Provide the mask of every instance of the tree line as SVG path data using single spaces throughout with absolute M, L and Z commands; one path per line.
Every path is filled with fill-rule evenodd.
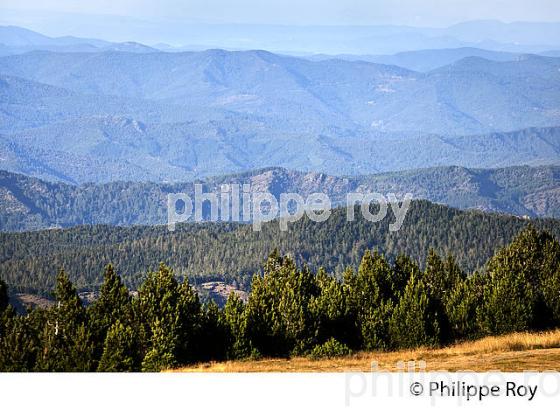
M 56 302 L 51 308 L 29 310 L 26 315 L 18 315 L 9 304 L 7 286 L 0 280 L 0 371 L 157 371 L 200 361 L 303 355 L 319 358 L 343 355 L 359 350 L 389 350 L 425 346 L 436 347 L 462 340 L 517 331 L 541 330 L 560 327 L 560 243 L 549 233 L 528 227 L 490 259 L 484 273 L 465 274 L 451 255 L 443 256 L 432 250 L 428 253 L 423 270 L 411 257 L 400 255 L 391 263 L 379 252 L 366 250 L 356 271 L 349 267 L 339 280 L 321 267 L 315 272 L 306 266 L 299 268 L 291 257 L 273 251 L 264 263 L 262 275 L 255 275 L 247 302 L 232 293 L 222 309 L 212 302 L 202 304 L 188 280 L 180 281 L 164 263 L 156 270 L 148 272 L 135 297 L 131 294 L 111 265 L 106 267 L 98 299 L 89 306 L 83 305 L 72 282 L 63 270 L 57 276 L 54 294 Z

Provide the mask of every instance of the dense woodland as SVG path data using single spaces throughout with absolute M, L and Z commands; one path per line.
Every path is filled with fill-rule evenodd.
M 372 248 L 383 254 L 392 264 L 399 254 L 406 254 L 424 268 L 429 250 L 433 248 L 441 255 L 452 253 L 462 270 L 469 273 L 484 269 L 486 263 L 500 247 L 508 243 L 531 222 L 537 229 L 544 229 L 560 239 L 560 221 L 553 219 L 536 219 L 529 221 L 518 217 L 472 211 L 462 211 L 424 201 L 413 201 L 399 232 L 389 232 L 392 214 L 377 224 L 366 221 L 356 208 L 356 218 L 353 222 L 346 221 L 346 208 L 335 209 L 327 221 L 316 223 L 305 218 L 289 226 L 288 232 L 280 232 L 277 220 L 264 224 L 261 232 L 253 232 L 251 225 L 218 223 L 180 224 L 175 232 L 169 232 L 166 227 L 136 227 L 84 226 L 68 229 L 18 233 L 0 233 L 0 277 L 4 279 L 12 291 L 48 295 L 53 291 L 57 271 L 62 267 L 80 291 L 98 290 L 103 280 L 101 273 L 109 262 L 118 270 L 125 284 L 132 289 L 138 289 L 145 278 L 147 270 L 157 270 L 160 262 L 167 263 L 181 280 L 187 277 L 194 284 L 210 280 L 224 280 L 240 289 L 249 290 L 253 274 L 261 272 L 262 263 L 274 249 L 291 256 L 299 268 L 305 264 L 315 271 L 322 266 L 331 274 L 341 280 L 347 267 L 357 268 L 365 251 Z
M 0 280 L 0 371 L 157 371 L 199 361 L 301 355 L 317 358 L 345 355 L 357 350 L 386 350 L 424 346 L 438 346 L 481 336 L 519 331 L 547 329 L 560 326 L 560 243 L 549 233 L 529 227 L 522 231 L 511 244 L 499 250 L 489 261 L 484 274 L 465 275 L 452 256 L 443 257 L 432 251 L 428 252 L 424 270 L 414 260 L 401 254 L 392 264 L 378 252 L 365 251 L 356 272 L 348 267 L 340 281 L 321 268 L 315 272 L 305 266 L 298 268 L 293 259 L 273 251 L 265 262 L 262 275 L 254 276 L 251 292 L 246 304 L 232 293 L 223 309 L 212 303 L 202 304 L 188 281 L 178 281 L 172 270 L 162 264 L 157 270 L 148 272 L 134 298 L 110 265 L 105 270 L 99 298 L 92 304 L 84 308 L 72 282 L 63 270 L 58 274 L 54 293 L 57 302 L 52 308 L 31 310 L 25 315 L 17 315 L 8 303 L 6 284 Z

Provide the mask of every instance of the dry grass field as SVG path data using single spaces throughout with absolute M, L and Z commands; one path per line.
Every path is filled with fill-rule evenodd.
M 403 365 L 407 370 L 410 362 L 414 361 L 417 370 L 423 369 L 427 371 L 498 371 L 515 372 L 527 370 L 537 371 L 560 370 L 560 330 L 540 333 L 518 333 L 495 337 L 488 337 L 474 341 L 465 342 L 439 349 L 420 349 L 391 352 L 360 352 L 343 358 L 315 360 L 303 357 L 298 357 L 287 359 L 269 359 L 204 363 L 175 370 L 185 372 L 323 372 L 368 371 L 372 370 L 372 363 L 376 363 L 377 369 L 389 371 L 403 371 Z

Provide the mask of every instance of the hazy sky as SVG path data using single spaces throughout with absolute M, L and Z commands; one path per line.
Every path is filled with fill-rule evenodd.
M 466 20 L 483 19 L 496 19 L 507 22 L 516 21 L 560 21 L 560 0 L 342 0 L 146 0 L 103 0 L 87 1 L 65 0 L 1 0 L 0 9 L 10 10 L 14 13 L 5 13 L 0 18 L 5 25 L 13 17 L 13 24 L 21 23 L 22 15 L 34 24 L 33 19 L 46 19 L 48 14 L 34 13 L 24 14 L 30 11 L 47 11 L 53 13 L 105 14 L 116 15 L 148 20 L 183 19 L 190 22 L 217 23 L 262 23 L 312 25 L 323 24 L 400 24 L 422 26 L 443 26 Z

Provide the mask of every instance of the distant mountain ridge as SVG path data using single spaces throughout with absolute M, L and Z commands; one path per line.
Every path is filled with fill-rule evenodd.
M 531 54 L 502 51 L 489 50 L 473 47 L 458 47 L 460 48 L 427 49 L 401 52 L 390 55 L 362 55 L 342 54 L 336 55 L 314 54 L 303 56 L 306 58 L 315 61 L 321 61 L 335 58 L 350 61 L 365 61 L 379 64 L 394 65 L 415 71 L 426 72 L 454 63 L 465 58 L 474 57 L 478 57 L 497 62 L 507 62 L 522 59 Z M 545 57 L 560 57 L 560 51 L 556 50 L 549 50 L 532 54 Z
M 297 193 L 305 197 L 314 192 L 322 192 L 328 194 L 334 206 L 345 205 L 346 194 L 350 192 L 379 192 L 383 194 L 395 193 L 400 197 L 410 191 L 415 199 L 425 199 L 458 208 L 500 212 L 523 216 L 560 218 L 560 166 L 544 166 L 539 167 L 515 167 L 491 170 L 456 167 L 444 167 L 356 177 L 337 177 L 319 173 L 290 171 L 282 168 L 271 168 L 234 175 L 211 178 L 201 181 L 207 191 L 218 192 L 222 184 L 250 184 L 254 192 L 271 192 L 277 197 L 284 192 Z M 193 183 L 167 184 L 127 182 L 115 182 L 101 185 L 87 184 L 78 186 L 48 182 L 0 170 L 0 230 L 7 231 L 29 230 L 56 227 L 68 227 L 81 224 L 144 225 L 165 224 L 167 215 L 167 194 L 179 192 L 194 194 Z
M 58 37 L 50 37 L 31 30 L 15 26 L 0 26 L 0 55 L 21 54 L 32 51 L 73 52 L 101 52 L 118 51 L 136 53 L 148 53 L 161 51 L 170 52 L 200 51 L 212 48 L 217 48 L 217 44 L 210 46 L 195 45 L 190 47 L 173 47 L 163 42 L 152 47 L 133 41 L 117 42 L 88 38 L 82 38 L 70 36 Z M 316 61 L 336 58 L 351 61 L 364 61 L 382 64 L 394 65 L 416 71 L 426 72 L 445 65 L 453 63 L 463 58 L 476 56 L 495 61 L 511 61 L 525 54 L 529 53 L 553 57 L 560 57 L 557 50 L 547 50 L 543 51 L 523 49 L 516 50 L 483 49 L 474 46 L 483 44 L 479 42 L 468 45 L 457 43 L 455 48 L 440 48 L 428 49 L 422 48 L 398 52 L 393 54 L 370 55 L 366 54 L 338 54 L 332 55 L 317 53 L 307 53 L 295 52 L 295 56 L 304 56 L 309 59 Z M 269 49 L 261 46 L 256 48 Z M 499 30 L 494 29 L 496 35 Z M 519 41 L 515 42 L 519 46 Z
M 231 112 L 278 125 L 282 129 L 315 130 L 336 127 L 339 132 L 413 132 L 461 135 L 497 131 L 510 131 L 530 127 L 555 126 L 560 123 L 560 58 L 527 55 L 512 61 L 499 62 L 470 57 L 426 73 L 417 73 L 400 67 L 357 61 L 328 60 L 316 61 L 277 55 L 263 51 L 229 52 L 222 50 L 208 50 L 203 52 L 177 53 L 67 53 L 35 52 L 0 58 L 0 75 L 19 78 L 69 90 L 82 96 L 95 96 L 109 101 L 113 98 L 140 100 L 159 107 L 156 111 L 164 116 L 159 122 L 180 122 L 189 118 L 212 117 L 215 111 Z M 154 110 L 146 109 L 140 119 Z M 14 107 L 3 108 L 10 114 Z M 25 122 L 14 126 L 26 128 Z
M 70 36 L 56 37 L 50 37 L 25 28 L 14 26 L 0 26 L 0 55 L 20 54 L 38 50 L 60 52 L 85 52 L 108 51 L 145 52 L 153 52 L 158 50 L 135 42 L 126 42 L 118 43 L 102 40 L 90 38 L 82 38 Z
M 50 126 L 26 130 L 12 135 L 0 135 L 0 168 L 53 181 L 62 181 L 74 184 L 89 182 L 104 183 L 118 180 L 133 181 L 182 181 L 276 166 L 305 171 L 316 171 L 334 175 L 356 175 L 440 166 L 452 164 L 467 167 L 497 168 L 518 165 L 537 165 L 560 164 L 560 127 L 527 129 L 513 132 L 465 136 L 366 134 L 341 136 L 331 130 L 325 130 L 317 136 L 312 130 L 304 133 L 277 130 L 265 124 L 234 115 L 228 117 L 171 124 L 148 124 L 124 117 L 105 117 L 58 123 Z
M 198 50 L 212 48 L 222 48 L 234 50 L 265 49 L 276 52 L 339 54 L 392 54 L 405 51 L 427 49 L 475 47 L 498 51 L 532 53 L 560 48 L 560 23 L 518 22 L 506 23 L 492 20 L 463 22 L 449 27 L 420 27 L 389 25 L 329 25 L 316 26 L 255 24 L 208 24 L 186 23 L 182 20 L 160 21 L 149 21 L 123 20 L 122 16 L 104 16 L 97 24 L 106 29 L 102 34 L 108 38 L 117 38 L 121 41 L 135 40 L 145 44 L 167 43 L 180 45 L 179 50 Z M 86 26 L 97 17 L 72 15 L 69 26 L 57 19 L 55 32 L 89 33 L 83 37 L 91 37 L 92 32 L 78 29 L 82 17 Z M 8 42 L 10 33 L 0 36 L 0 43 Z M 25 30 L 18 27 L 6 27 L 13 30 Z M 81 44 L 88 39 L 79 39 Z M 126 23 L 126 31 L 121 29 Z M 42 19 L 49 19 L 46 14 Z
M 305 57 L 317 61 L 335 58 L 351 61 L 364 61 L 381 64 L 394 65 L 409 69 L 414 71 L 427 72 L 443 66 L 451 64 L 468 57 L 479 57 L 494 61 L 513 61 L 522 56 L 524 54 L 511 52 L 487 50 L 473 47 L 461 47 L 449 49 L 440 49 L 418 50 L 401 52 L 391 55 L 353 55 L 349 54 L 331 55 L 326 55 L 316 54 Z M 543 55 L 554 56 L 545 53 L 541 54 L 538 55 Z
M 381 64 L 337 60 L 313 61 L 259 51 L 233 52 L 210 50 L 202 52 L 176 53 L 57 53 L 40 51 L 0 58 L 0 168 L 47 179 L 75 183 L 123 180 L 152 181 L 180 181 L 273 166 L 338 175 L 353 175 L 450 165 L 489 168 L 522 165 L 558 164 L 560 160 L 560 58 L 525 55 L 513 61 L 497 62 L 471 56 L 426 73 Z

